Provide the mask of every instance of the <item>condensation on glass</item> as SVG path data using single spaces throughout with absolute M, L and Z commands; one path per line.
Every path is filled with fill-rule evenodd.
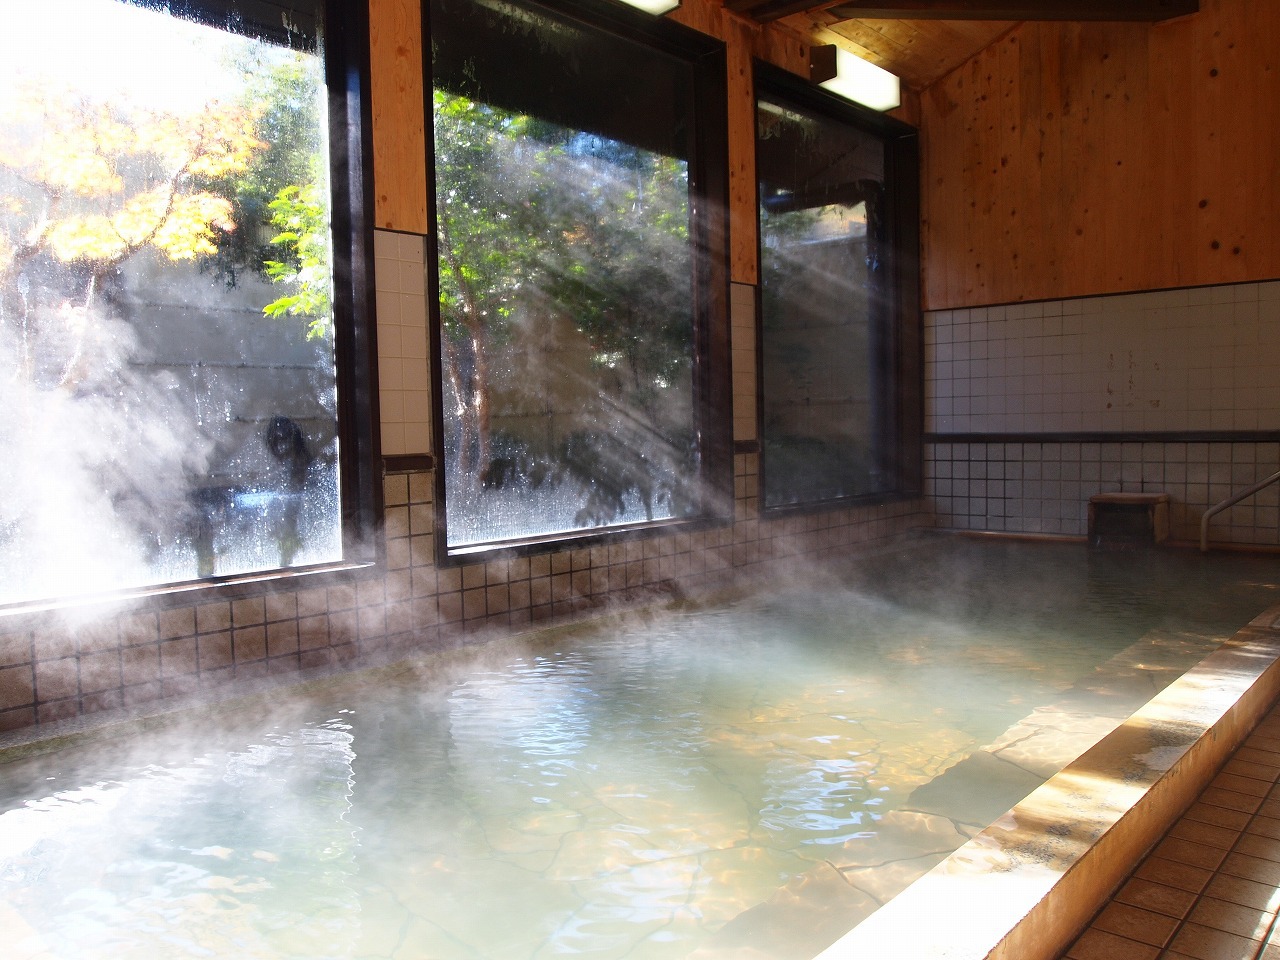
M 887 432 L 887 345 L 892 309 L 884 246 L 885 149 L 882 140 L 824 112 L 766 93 L 757 100 L 757 164 L 761 242 L 761 430 L 765 507 L 779 507 L 878 494 L 892 489 Z
M 5 7 L 0 23 L 0 407 L 0 604 L 334 561 L 341 556 L 325 99 L 317 3 L 292 4 L 302 12 L 255 21 L 263 5 L 228 0 L 183 4 L 189 18 L 172 16 L 167 4 L 96 0 L 49 0 Z
M 449 550 L 685 517 L 699 509 L 696 487 L 700 454 L 695 405 L 695 340 L 690 165 L 693 84 L 688 64 L 537 6 L 438 0 L 431 5 L 435 195 L 447 546 Z

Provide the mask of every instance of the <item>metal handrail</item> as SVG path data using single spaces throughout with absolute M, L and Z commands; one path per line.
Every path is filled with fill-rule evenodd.
M 1277 472 L 1211 507 L 1202 516 L 1200 530 L 1200 551 L 1205 552 L 1208 548 L 1208 527 L 1210 518 L 1214 515 L 1259 492 L 1266 487 L 1280 480 L 1280 472 Z

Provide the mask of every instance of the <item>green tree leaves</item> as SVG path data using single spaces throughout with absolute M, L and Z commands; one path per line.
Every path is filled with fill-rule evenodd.
M 582 504 L 570 526 L 612 523 L 637 501 L 651 519 L 656 511 L 683 512 L 689 500 L 682 490 L 696 469 L 692 422 L 693 311 L 688 169 L 684 161 L 587 131 L 573 129 L 438 89 L 434 101 L 438 270 L 446 396 L 446 437 L 456 484 L 492 486 L 569 484 L 581 490 Z M 534 429 L 528 410 L 545 410 Z M 523 375 L 510 368 L 516 362 L 530 365 Z M 467 490 L 480 510 L 481 495 Z
M 264 307 L 264 314 L 270 317 L 294 316 L 307 320 L 307 339 L 327 337 L 332 334 L 331 259 L 328 197 L 314 182 L 303 186 L 290 185 L 281 189 L 269 205 L 272 223 L 279 231 L 271 241 L 291 255 L 286 260 L 266 260 L 265 265 L 266 275 L 274 282 L 292 285 L 295 292 L 278 298 Z

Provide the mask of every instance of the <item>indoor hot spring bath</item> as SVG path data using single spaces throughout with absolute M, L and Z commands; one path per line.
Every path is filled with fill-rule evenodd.
M 746 591 L 542 632 L 79 732 L 53 743 L 9 738 L 0 765 L 0 920 L 7 958 L 411 958 L 519 960 L 571 955 L 594 958 L 813 958 L 973 838 L 1159 694 L 1277 601 L 1278 566 L 1274 558 L 1165 552 L 1110 554 L 1064 545 L 925 538 L 765 593 Z

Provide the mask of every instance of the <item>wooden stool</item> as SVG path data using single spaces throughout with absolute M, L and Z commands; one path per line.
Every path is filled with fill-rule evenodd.
M 1091 547 L 1120 549 L 1158 544 L 1166 540 L 1169 534 L 1169 508 L 1170 496 L 1166 493 L 1100 493 L 1090 497 L 1088 512 L 1088 542 Z

